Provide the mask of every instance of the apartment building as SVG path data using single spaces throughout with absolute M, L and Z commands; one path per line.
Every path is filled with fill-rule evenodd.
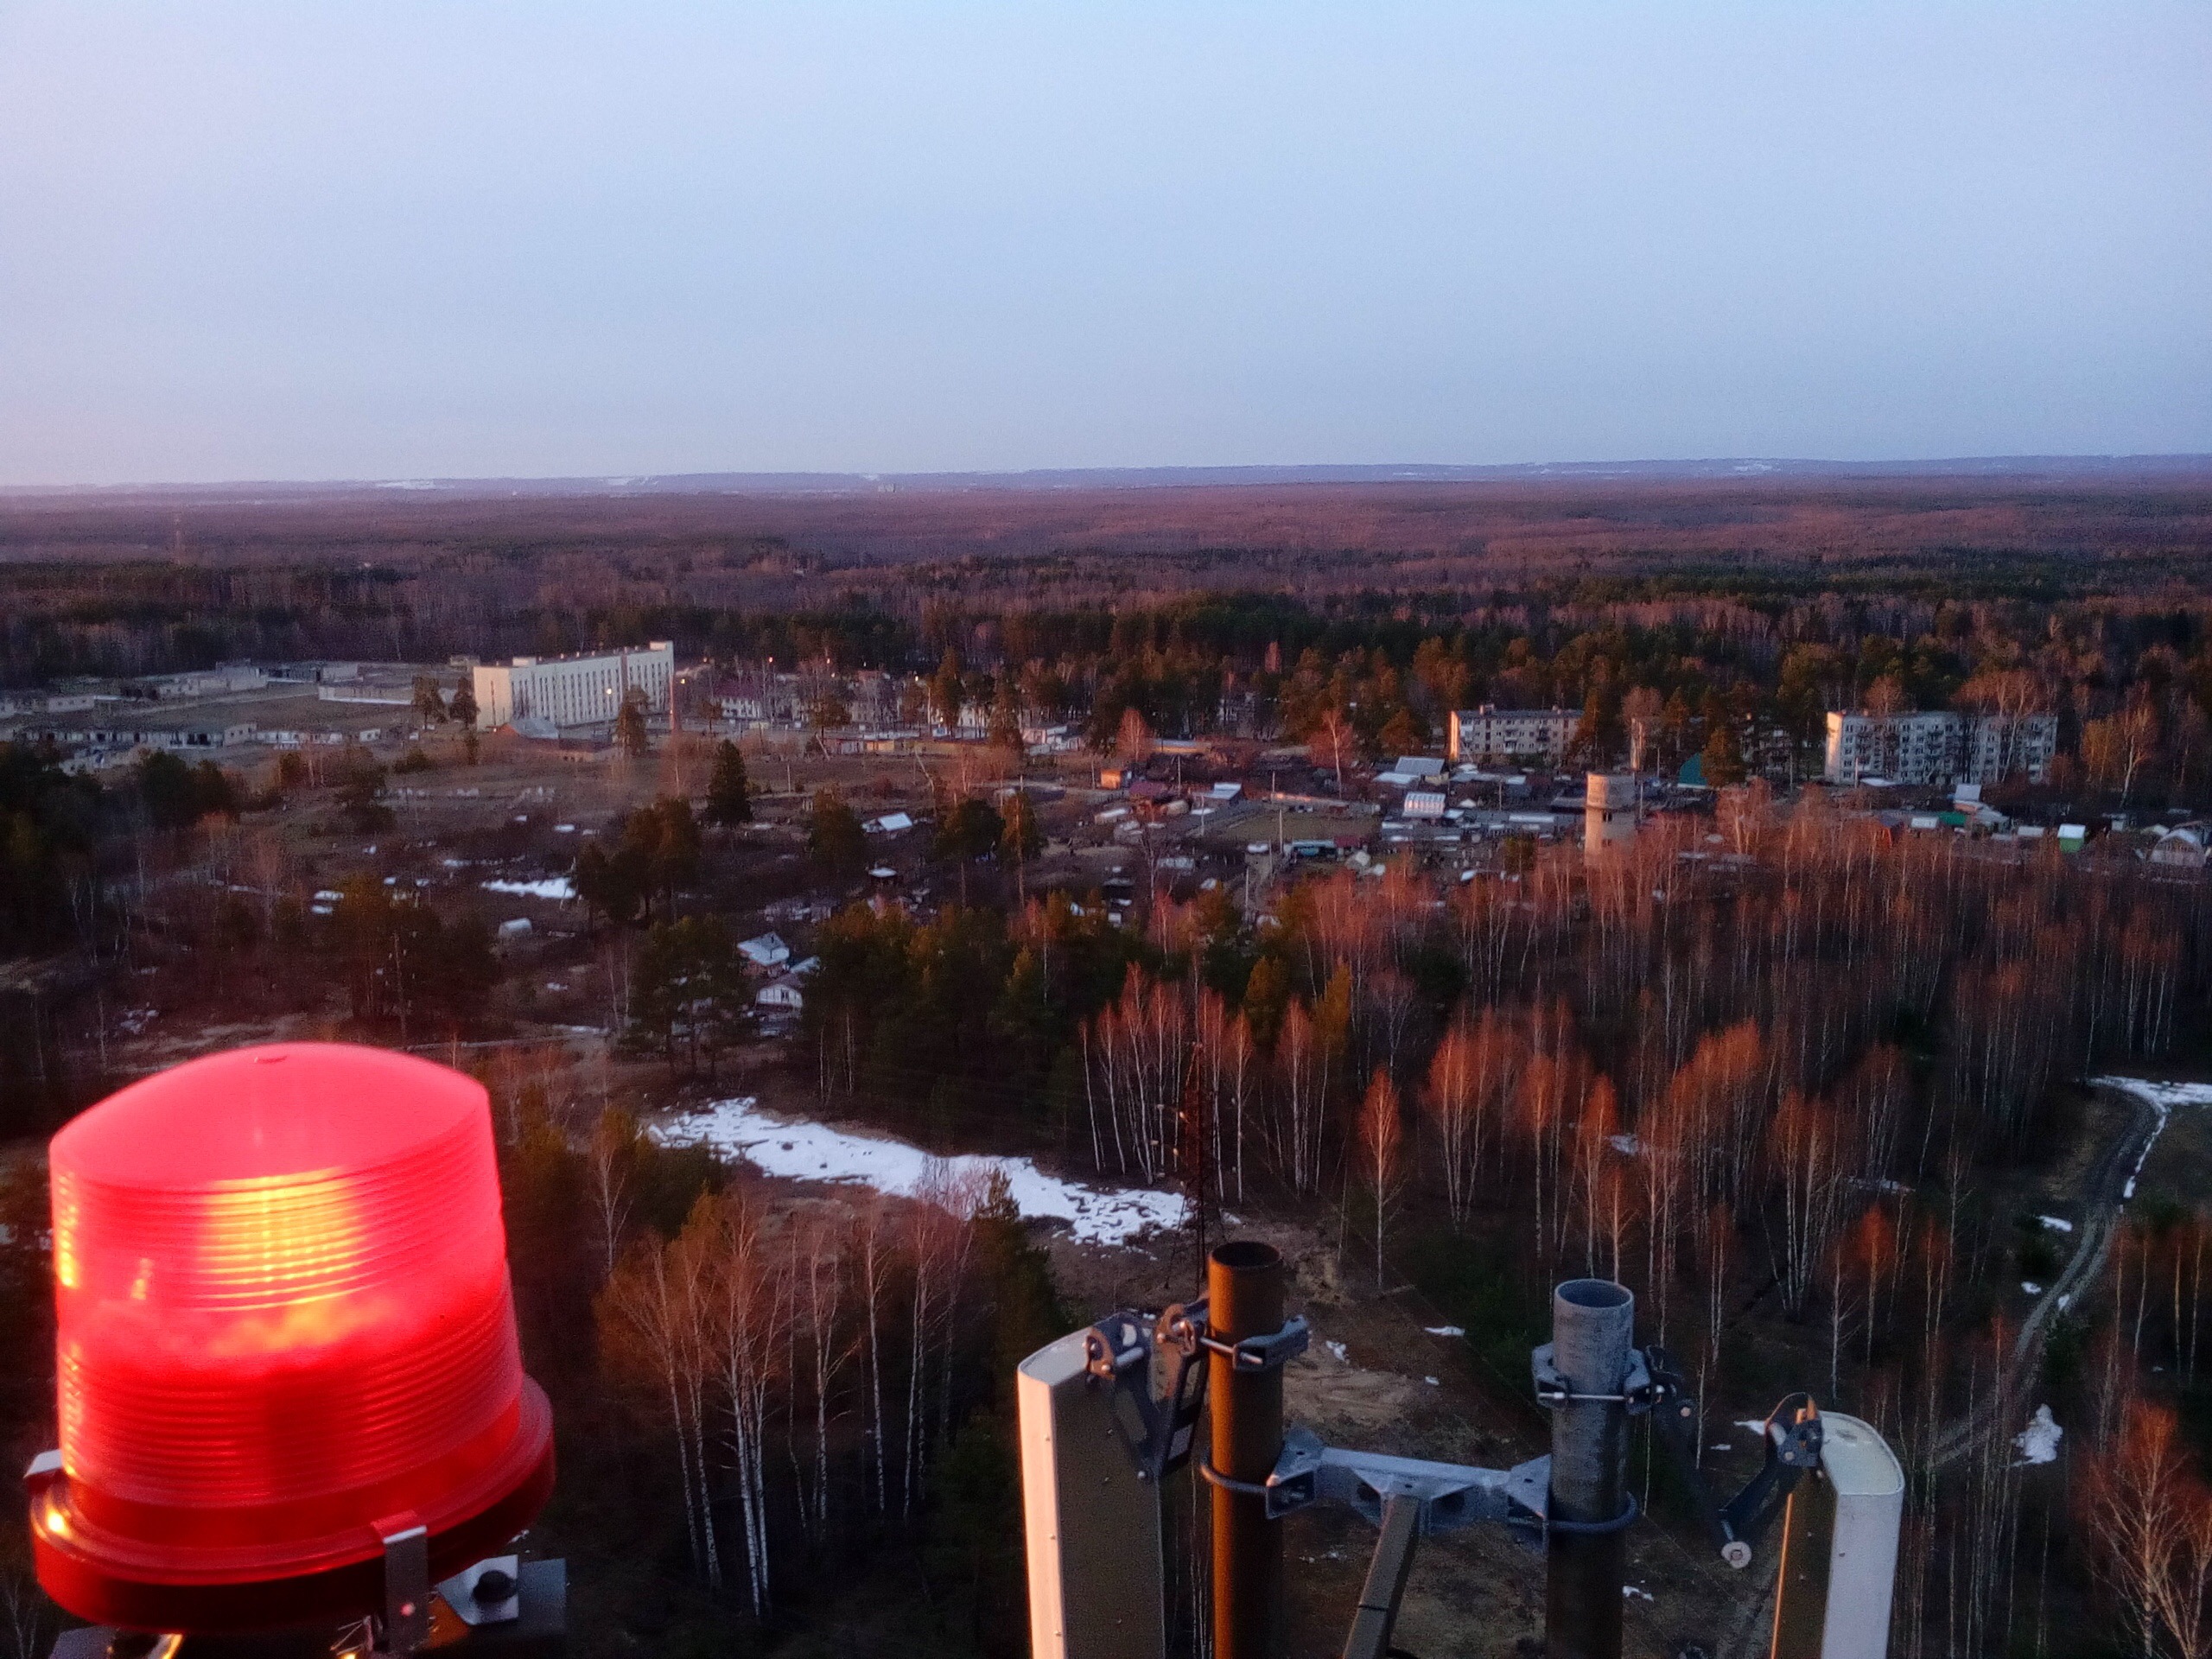
M 630 688 L 643 690 L 651 710 L 666 712 L 674 677 L 673 642 L 659 641 L 639 649 L 555 658 L 517 657 L 507 665 L 475 665 L 471 671 L 480 728 L 491 729 L 524 716 L 537 716 L 563 728 L 608 723 L 614 719 Z
M 2052 714 L 1967 715 L 1946 710 L 1884 716 L 1835 712 L 1827 714 L 1824 778 L 1830 784 L 1851 785 L 1872 776 L 1905 785 L 1993 784 L 2018 772 L 2042 782 L 2056 752 L 2057 717 Z
M 1492 759 L 1542 758 L 1555 762 L 1562 758 L 1580 721 L 1579 711 L 1556 709 L 1547 710 L 1503 710 L 1486 705 L 1476 709 L 1454 711 L 1450 716 L 1449 757 L 1455 764 Z

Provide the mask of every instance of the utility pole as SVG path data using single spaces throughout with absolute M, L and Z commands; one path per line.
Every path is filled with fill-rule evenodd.
M 1547 1659 L 1621 1659 L 1623 1528 L 1633 1516 L 1625 1484 L 1627 1430 L 1626 1391 L 1634 1316 L 1633 1293 L 1610 1281 L 1581 1278 L 1558 1285 L 1553 1299 L 1553 1364 L 1566 1396 L 1554 1404 L 1548 1535 L 1546 1642 Z
M 1211 1466 L 1219 1474 L 1255 1490 L 1233 1491 L 1217 1484 L 1212 1497 L 1213 1659 L 1280 1659 L 1284 1644 L 1282 1548 L 1280 1521 L 1269 1521 L 1262 1487 L 1274 1470 L 1283 1446 L 1282 1376 L 1280 1368 L 1243 1369 L 1217 1347 L 1208 1353 Z M 1218 1246 L 1208 1257 L 1209 1320 L 1214 1338 L 1231 1347 L 1247 1338 L 1273 1337 L 1284 1325 L 1284 1264 L 1279 1251 L 1264 1243 L 1240 1239 Z

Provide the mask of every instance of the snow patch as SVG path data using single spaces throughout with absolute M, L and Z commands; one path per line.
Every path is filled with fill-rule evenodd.
M 2023 1432 L 2014 1438 L 2014 1445 L 2021 1453 L 2020 1465 L 2042 1465 L 2056 1461 L 2063 1431 L 2056 1422 L 2048 1405 L 2039 1405 Z
M 1440 1386 L 1440 1379 L 1433 1376 L 1425 1376 L 1422 1380 L 1427 1386 L 1434 1387 Z
M 531 897 L 562 902 L 572 901 L 576 896 L 569 877 L 562 876 L 528 881 L 499 880 L 488 880 L 480 884 L 483 890 L 510 895 Z
M 1427 1333 L 1436 1337 L 1450 1338 L 1463 1338 L 1465 1333 L 1464 1328 L 1457 1325 L 1446 1325 L 1433 1327 L 1425 1327 Z
M 2044 1287 L 2039 1284 L 2031 1281 L 2023 1281 L 2020 1285 L 2023 1292 L 2031 1296 L 2037 1296 L 2043 1294 Z
M 1656 1597 L 1651 1593 L 1637 1586 L 1624 1584 L 1622 1587 L 1622 1592 L 1624 1599 L 1633 1599 L 1639 1598 L 1650 1602 L 1656 1602 Z
M 2049 1216 L 2040 1216 L 2036 1218 L 2044 1229 L 2062 1233 L 2071 1233 L 2074 1230 L 2074 1224 L 2067 1219 Z
M 1020 1213 L 1027 1217 L 1065 1219 L 1078 1242 L 1125 1245 L 1147 1231 L 1183 1224 L 1185 1202 L 1179 1194 L 1149 1190 L 1097 1188 L 1050 1174 L 1027 1158 L 969 1154 L 941 1159 L 899 1140 L 772 1116 L 749 1096 L 716 1103 L 701 1111 L 682 1115 L 652 1131 L 664 1145 L 706 1144 L 722 1154 L 741 1157 L 768 1174 L 808 1180 L 859 1184 L 892 1196 L 913 1197 L 937 1179 L 995 1171 L 1004 1174 Z
M 1347 1345 L 1341 1341 L 1325 1340 L 1324 1345 L 1339 1363 L 1349 1363 Z

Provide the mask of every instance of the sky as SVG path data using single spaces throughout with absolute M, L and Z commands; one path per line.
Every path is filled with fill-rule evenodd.
M 1764 456 L 1851 459 L 2212 451 L 2212 3 L 1660 0 L 1176 4 L 512 0 L 0 0 L 0 484 L 1321 463 L 1462 463 Z

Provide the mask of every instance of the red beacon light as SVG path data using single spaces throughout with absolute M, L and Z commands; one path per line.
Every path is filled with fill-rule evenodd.
M 413 1550 L 412 1579 L 446 1577 L 499 1550 L 537 1516 L 554 1478 L 550 1409 L 520 1364 L 486 1090 L 456 1071 L 409 1056 L 345 1045 L 287 1044 L 242 1049 L 193 1061 L 130 1085 L 73 1121 L 51 1142 L 60 1450 L 33 1465 L 30 1511 L 38 1579 L 57 1604 L 93 1623 L 140 1630 L 220 1634 L 367 1616 L 427 1617 L 427 1585 L 407 1602 L 387 1599 L 392 1549 Z

